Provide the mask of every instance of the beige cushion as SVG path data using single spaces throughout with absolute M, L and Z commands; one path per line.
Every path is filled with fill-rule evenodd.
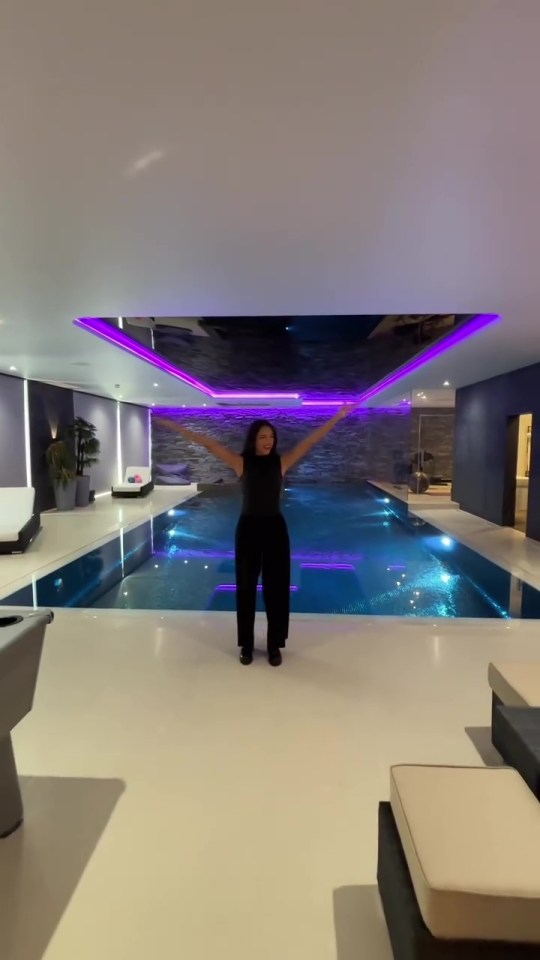
M 400 766 L 391 770 L 391 803 L 421 914 L 427 927 L 435 938 L 540 943 L 540 805 L 516 771 L 508 768 L 467 768 Z
M 125 472 L 124 481 L 113 486 L 113 492 L 128 492 L 135 493 L 140 491 L 141 487 L 146 485 L 151 482 L 151 469 L 148 467 L 138 467 L 128 467 Z M 139 475 L 141 479 L 140 483 L 129 482 L 129 477 L 134 477 Z
M 493 663 L 489 665 L 488 678 L 490 686 L 505 706 L 525 706 L 540 707 L 540 661 L 526 662 Z

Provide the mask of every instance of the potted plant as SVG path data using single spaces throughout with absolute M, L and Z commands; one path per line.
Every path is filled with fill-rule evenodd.
M 75 506 L 76 488 L 75 460 L 71 451 L 64 441 L 58 440 L 50 444 L 46 452 L 46 456 L 50 477 L 54 490 L 56 506 L 59 511 L 73 510 Z
M 76 481 L 77 488 L 76 497 L 76 506 L 81 507 L 87 506 L 89 502 L 90 486 L 90 476 L 84 472 L 93 465 L 99 462 L 100 442 L 96 436 L 97 429 L 95 425 L 78 416 L 70 427 L 69 434 L 74 444 Z

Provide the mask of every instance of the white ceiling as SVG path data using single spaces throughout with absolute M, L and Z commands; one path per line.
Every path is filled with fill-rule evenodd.
M 194 399 L 181 385 L 71 326 L 74 316 L 181 316 L 348 313 L 500 312 L 505 321 L 418 375 L 406 387 L 436 388 L 447 378 L 456 386 L 540 359 L 540 189 L 540 127 L 536 100 L 540 84 L 540 2 L 534 0 L 313 0 L 97 0 L 3 1 L 0 37 L 0 189 L 0 365 L 28 376 L 78 384 L 83 388 L 140 402 L 179 403 Z

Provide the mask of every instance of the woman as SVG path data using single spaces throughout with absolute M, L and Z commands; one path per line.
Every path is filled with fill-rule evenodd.
M 262 575 L 263 596 L 268 622 L 267 642 L 269 663 L 276 668 L 282 663 L 282 650 L 288 637 L 290 598 L 290 549 L 287 525 L 280 508 L 280 503 L 284 476 L 314 445 L 325 437 L 333 427 L 354 409 L 356 405 L 344 405 L 332 418 L 311 433 L 288 453 L 280 456 L 277 451 L 277 433 L 272 424 L 265 420 L 256 420 L 250 425 L 241 455 L 234 453 L 214 439 L 194 432 L 172 421 L 158 418 L 158 422 L 183 436 L 186 440 L 202 446 L 233 469 L 241 481 L 243 492 L 243 506 L 236 530 L 235 545 L 236 577 L 236 596 L 238 643 L 241 649 L 240 661 L 244 666 L 253 662 L 255 616 L 258 578 Z

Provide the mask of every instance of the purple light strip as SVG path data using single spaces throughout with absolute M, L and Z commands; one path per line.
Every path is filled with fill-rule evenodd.
M 100 318 L 79 318 L 74 321 L 75 325 L 92 333 L 102 339 L 107 341 L 179 380 L 195 389 L 216 400 L 299 400 L 299 393 L 265 392 L 215 392 L 207 385 L 178 368 L 128 336 L 121 330 L 112 326 Z
M 311 562 L 307 563 L 300 563 L 301 569 L 324 570 L 345 570 L 354 571 L 355 567 L 351 564 L 345 563 L 326 563 Z
M 348 398 L 350 399 L 331 400 L 333 399 L 302 400 L 302 406 L 313 407 L 339 407 L 347 403 L 353 403 L 357 402 L 357 398 Z
M 74 324 L 115 345 L 210 397 L 216 400 L 300 400 L 300 394 L 275 392 L 261 393 L 239 392 L 215 392 L 207 385 L 189 375 L 128 336 L 119 329 L 115 328 L 100 318 L 77 318 Z M 334 397 L 313 399 L 301 398 L 302 406 L 339 406 L 345 402 L 365 403 L 390 387 L 398 383 L 430 362 L 499 320 L 500 316 L 496 314 L 480 314 L 455 329 L 359 396 L 350 401 L 339 400 Z
M 408 362 L 380 381 L 358 398 L 357 402 L 364 403 L 399 382 L 425 365 L 486 328 L 500 319 L 499 314 L 480 314 L 455 329 L 431 346 L 427 348 Z

